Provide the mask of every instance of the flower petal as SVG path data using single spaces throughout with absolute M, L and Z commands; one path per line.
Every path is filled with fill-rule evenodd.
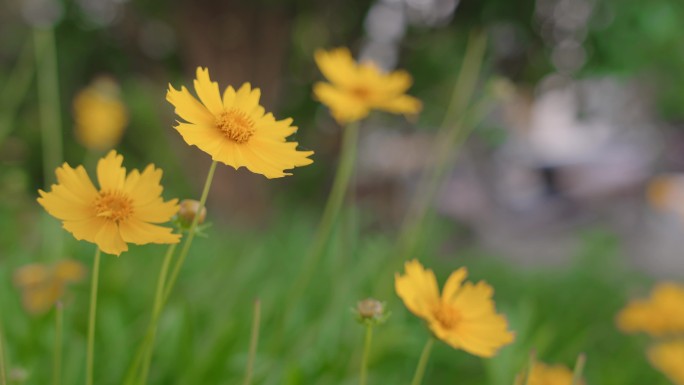
M 97 176 L 101 191 L 120 190 L 124 185 L 126 174 L 126 170 L 122 167 L 123 157 L 112 149 L 106 156 L 98 161 L 97 168 Z
M 330 82 L 343 87 L 350 87 L 355 84 L 358 77 L 357 65 L 350 52 L 347 48 L 341 47 L 329 51 L 317 50 L 314 55 L 316 63 L 321 72 Z
M 105 221 L 95 237 L 95 242 L 102 252 L 118 256 L 123 252 L 128 251 L 128 246 L 121 236 L 118 225 L 116 223 L 109 221 Z
M 188 122 L 195 124 L 199 124 L 210 125 L 215 123 L 215 118 L 206 107 L 199 102 L 196 98 L 191 95 L 187 88 L 183 86 L 180 91 L 176 90 L 170 84 L 166 96 L 166 100 L 170 102 L 175 108 L 175 113 Z
M 196 80 L 194 80 L 194 84 L 195 90 L 201 101 L 206 107 L 214 116 L 218 116 L 223 110 L 223 105 L 217 82 L 212 82 L 209 76 L 208 68 L 198 67 L 196 71 Z
M 329 108 L 334 118 L 341 124 L 345 124 L 357 121 L 366 117 L 370 111 L 370 106 L 349 92 L 336 88 L 326 83 L 319 82 L 315 84 L 313 90 L 315 97 Z
M 178 123 L 175 129 L 182 135 L 184 140 L 190 145 L 194 145 L 206 153 L 214 157 L 217 155 L 223 143 L 228 141 L 218 129 L 201 125 Z
M 160 197 L 143 206 L 135 206 L 134 213 L 135 218 L 148 223 L 162 223 L 167 222 L 177 213 L 179 208 L 177 199 L 173 199 L 169 201 L 164 202 L 162 198 Z
M 430 319 L 432 310 L 440 300 L 437 282 L 434 273 L 430 270 L 425 269 L 416 259 L 405 263 L 405 275 L 395 274 L 395 290 L 397 294 L 402 300 L 407 308 L 413 313 L 418 316 L 426 319 Z
M 172 233 L 172 228 L 150 224 L 134 218 L 121 222 L 119 225 L 120 234 L 124 241 L 140 245 L 149 243 L 166 244 L 178 243 L 180 239 L 181 235 Z

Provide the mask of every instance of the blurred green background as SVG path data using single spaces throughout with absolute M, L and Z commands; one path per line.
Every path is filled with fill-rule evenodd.
M 644 194 L 653 176 L 669 171 L 675 179 L 684 168 L 684 31 L 684 3 L 676 0 L 635 1 L 631 0 L 479 0 L 273 1 L 11 0 L 0 4 L 0 309 L 10 370 L 26 372 L 25 384 L 46 384 L 50 379 L 54 312 L 32 317 L 22 309 L 18 290 L 12 286 L 12 272 L 19 266 L 71 256 L 90 266 L 94 246 L 74 241 L 65 231 L 55 235 L 60 222 L 46 216 L 34 199 L 55 168 L 44 169 L 39 90 L 46 85 L 34 58 L 44 53 L 41 36 L 53 30 L 56 46 L 60 116 L 51 116 L 62 129 L 63 161 L 93 168 L 95 159 L 74 139 L 72 101 L 77 92 L 101 74 L 117 80 L 131 120 L 117 149 L 124 154 L 128 169 L 154 163 L 164 170 L 165 197 L 198 198 L 209 162 L 208 155 L 186 145 L 172 128 L 175 117 L 164 96 L 167 85 L 188 85 L 197 66 L 207 66 L 222 87 L 248 81 L 262 89 L 262 103 L 279 118 L 292 117 L 299 128 L 295 138 L 303 148 L 315 150 L 313 166 L 296 169 L 291 177 L 275 180 L 220 166 L 208 201 L 210 227 L 207 238 L 197 239 L 161 321 L 150 384 L 226 384 L 241 381 L 246 361 L 253 301 L 259 297 L 264 310 L 255 379 L 256 384 L 356 384 L 363 332 L 349 309 L 368 295 L 386 301 L 393 316 L 377 330 L 370 366 L 370 384 L 408 384 L 428 333 L 420 320 L 409 314 L 391 292 L 397 231 L 425 170 L 431 168 L 431 145 L 445 113 L 471 31 L 487 34 L 487 49 L 477 93 L 491 107 L 461 150 L 457 150 L 421 234 L 416 258 L 436 271 L 441 283 L 457 266 L 469 266 L 472 281 L 484 279 L 495 286 L 498 309 L 508 316 L 517 341 L 491 360 L 479 359 L 441 344 L 436 347 L 424 384 L 511 384 L 533 349 L 541 361 L 572 366 L 579 352 L 587 353 L 587 384 L 668 384 L 666 378 L 649 366 L 644 354 L 646 339 L 621 334 L 614 325 L 614 315 L 632 297 L 645 294 L 656 279 L 682 279 L 682 220 L 676 213 L 684 199 L 684 189 L 673 189 L 655 211 Z M 302 268 L 339 159 L 340 129 L 311 94 L 311 85 L 321 78 L 312 59 L 315 49 L 349 46 L 357 57 L 375 60 L 387 69 L 404 68 L 415 77 L 410 93 L 424 101 L 424 111 L 416 122 L 379 113 L 364 122 L 354 183 L 336 233 L 303 299 L 290 309 L 285 297 Z M 96 384 L 120 384 L 147 323 L 164 246 L 134 247 L 119 258 L 105 256 L 102 269 L 96 349 Z M 75 285 L 66 297 L 65 385 L 83 381 L 88 284 Z

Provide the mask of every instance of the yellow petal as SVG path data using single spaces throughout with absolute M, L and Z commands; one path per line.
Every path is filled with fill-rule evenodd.
M 218 153 L 223 144 L 227 140 L 219 130 L 213 127 L 209 127 L 201 125 L 187 124 L 179 123 L 175 128 L 182 136 L 186 143 L 196 146 L 213 157 Z
M 315 97 L 329 108 L 334 118 L 341 124 L 345 124 L 357 121 L 366 117 L 370 111 L 370 106 L 349 92 L 336 88 L 326 83 L 319 82 L 315 84 L 313 90 Z
M 134 218 L 132 218 L 119 224 L 120 234 L 124 241 L 140 245 L 149 243 L 166 244 L 178 243 L 180 239 L 180 234 L 173 234 L 171 228 L 159 226 L 147 223 Z
M 123 157 L 112 150 L 107 155 L 98 161 L 97 168 L 97 176 L 101 191 L 114 191 L 122 189 L 123 187 L 126 175 L 126 170 L 122 167 Z
M 128 247 L 122 238 L 117 224 L 109 221 L 105 221 L 95 236 L 95 242 L 102 252 L 118 256 L 123 252 L 128 250 Z
M 440 300 L 436 278 L 431 270 L 427 270 L 416 260 L 405 262 L 405 275 L 395 274 L 395 290 L 397 294 L 402 300 L 407 308 L 414 314 L 423 318 L 430 318 L 432 310 Z
M 61 220 L 82 220 L 94 216 L 91 205 L 93 201 L 82 201 L 63 186 L 59 185 L 53 185 L 51 192 L 47 193 L 39 189 L 40 196 L 37 200 L 45 209 L 49 214 Z
M 66 220 L 63 223 L 63 228 L 69 232 L 78 240 L 84 240 L 92 243 L 96 243 L 95 239 L 98 232 L 105 223 L 104 219 L 97 217 L 93 217 L 82 220 L 78 220 L 74 221 Z
M 411 96 L 405 95 L 400 95 L 400 96 L 389 99 L 379 104 L 376 108 L 387 111 L 392 113 L 408 115 L 414 115 L 419 113 L 422 108 L 422 104 L 420 100 Z
M 269 112 L 260 119 L 256 121 L 257 129 L 255 133 L 255 139 L 258 137 L 265 137 L 279 141 L 286 141 L 286 138 L 295 133 L 298 129 L 297 127 L 291 125 L 293 121 L 289 118 L 278 121 L 275 120 L 274 116 Z
M 143 171 L 141 174 L 135 170 L 129 174 L 123 189 L 132 199 L 134 207 L 143 206 L 154 201 L 161 195 L 163 188 L 160 183 L 163 173 L 162 169 L 156 168 L 153 164 L 149 164 Z
M 259 106 L 259 101 L 261 94 L 261 92 L 259 88 L 252 89 L 250 83 L 244 83 L 238 90 L 235 97 L 233 105 L 234 108 L 237 108 L 248 113 L 255 109 L 255 108 Z
M 194 86 L 197 94 L 204 105 L 210 111 L 212 115 L 217 116 L 223 111 L 223 105 L 219 91 L 218 83 L 212 82 L 209 76 L 209 72 L 207 68 L 198 67 L 196 73 L 196 79 L 194 82 Z
M 179 208 L 177 199 L 173 199 L 169 201 L 165 202 L 160 198 L 158 198 L 153 201 L 143 206 L 135 206 L 135 217 L 142 221 L 150 223 L 162 223 L 167 222 L 177 213 Z
M 79 166 L 75 169 L 70 167 L 68 164 L 64 163 L 61 167 L 56 169 L 56 174 L 58 182 L 61 185 L 80 200 L 83 201 L 91 201 L 97 195 L 97 191 L 86 171 L 83 166 Z
M 175 107 L 175 111 L 180 117 L 188 122 L 195 124 L 200 124 L 209 125 L 214 124 L 216 119 L 209 111 L 209 110 L 190 94 L 186 87 L 181 87 L 180 91 L 176 90 L 170 84 L 167 92 L 166 99 Z
M 345 87 L 349 87 L 355 84 L 358 76 L 357 65 L 350 52 L 347 48 L 342 47 L 328 51 L 318 50 L 315 53 L 314 58 L 318 67 L 323 75 L 334 84 Z
M 450 275 L 446 282 L 442 292 L 442 297 L 443 301 L 448 302 L 455 298 L 457 294 L 461 287 L 461 285 L 467 276 L 467 270 L 465 267 L 461 267 Z
M 13 275 L 13 281 L 14 285 L 20 288 L 41 285 L 48 281 L 50 277 L 50 270 L 43 264 L 34 263 L 34 264 L 25 265 L 15 271 Z

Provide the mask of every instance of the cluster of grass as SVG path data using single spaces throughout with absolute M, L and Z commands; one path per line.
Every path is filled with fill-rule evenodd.
M 392 272 L 386 269 L 395 249 L 394 234 L 368 232 L 362 213 L 347 211 L 307 291 L 294 305 L 288 304 L 288 290 L 299 273 L 316 224 L 316 214 L 290 207 L 278 215 L 279 219 L 259 231 L 231 226 L 215 226 L 208 230 L 208 237 L 198 239 L 183 271 L 174 294 L 161 319 L 151 375 L 153 384 L 222 384 L 239 382 L 245 372 L 253 305 L 257 297 L 262 303 L 261 339 L 256 360 L 255 384 L 357 384 L 363 332 L 350 310 L 357 301 L 371 295 L 387 302 L 392 317 L 376 330 L 370 361 L 369 384 L 393 384 L 408 383 L 428 332 L 418 319 L 408 313 L 392 292 Z M 625 268 L 621 260 L 618 239 L 598 231 L 585 235 L 585 249 L 566 267 L 554 269 L 522 269 L 499 257 L 485 255 L 466 244 L 453 251 L 443 246 L 456 229 L 449 222 L 435 219 L 422 243 L 420 255 L 425 264 L 434 268 L 441 282 L 456 266 L 468 266 L 473 280 L 485 279 L 496 288 L 497 307 L 508 316 L 517 340 L 492 359 L 482 360 L 441 344 L 436 348 L 424 383 L 429 384 L 510 384 L 533 349 L 540 360 L 571 366 L 579 352 L 586 352 L 588 359 L 585 375 L 589 384 L 649 384 L 668 383 L 645 360 L 642 341 L 622 335 L 614 326 L 614 315 L 627 302 L 626 293 L 647 282 L 644 277 Z M 153 289 L 165 247 L 134 247 L 120 258 L 109 256 L 103 259 L 98 315 L 96 366 L 96 384 L 120 384 L 147 324 Z M 23 368 L 29 375 L 27 384 L 49 384 L 54 326 L 53 312 L 36 318 L 21 309 L 19 294 L 11 285 L 11 272 L 18 266 L 35 260 L 37 251 L 30 248 L 31 225 L 40 219 L 38 208 L 26 201 L 25 206 L 3 207 L 0 293 L 6 352 L 11 368 Z M 81 383 L 85 351 L 88 284 L 75 286 L 65 301 L 65 353 L 64 384 Z M 67 254 L 90 265 L 92 245 L 65 238 Z M 48 219 L 48 226 L 57 226 L 56 220 Z

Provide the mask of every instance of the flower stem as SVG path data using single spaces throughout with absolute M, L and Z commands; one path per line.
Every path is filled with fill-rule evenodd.
M 583 352 L 578 356 L 573 373 L 572 385 L 580 385 L 582 382 L 582 376 L 584 368 L 586 361 L 586 356 Z
M 2 324 L 2 320 L 0 318 L 0 385 L 7 385 L 6 376 L 5 358 L 4 349 L 4 337 Z
M 200 215 L 195 215 L 192 223 L 188 231 L 188 236 L 184 243 L 179 256 L 175 264 L 168 282 L 165 286 L 162 308 L 168 299 L 178 277 L 181 268 L 186 258 L 195 235 L 197 226 L 199 221 Z M 208 195 L 210 189 L 217 164 L 217 161 L 214 160 L 210 166 L 201 196 L 197 213 L 201 213 L 205 206 Z
M 304 267 L 292 287 L 287 302 L 286 310 L 283 314 L 287 316 L 291 311 L 297 301 L 306 289 L 329 242 L 333 228 L 336 223 L 343 204 L 350 180 L 354 170 L 358 143 L 359 123 L 353 123 L 346 126 L 343 130 L 343 138 L 340 163 L 337 170 L 331 191 L 328 198 L 314 241 L 307 258 L 303 265 Z
M 372 342 L 372 334 L 373 324 L 369 322 L 366 326 L 364 341 L 364 349 L 361 364 L 359 385 L 366 385 L 367 381 L 368 363 Z
M 249 352 L 245 376 L 243 383 L 243 385 L 250 385 L 252 380 L 253 373 L 253 369 L 255 360 L 259 337 L 259 333 L 261 312 L 261 305 L 260 300 L 257 299 L 254 304 L 254 308 L 253 319 L 250 342 Z
M 53 385 L 60 385 L 61 381 L 62 358 L 63 342 L 63 306 L 61 302 L 57 302 L 55 306 L 55 333 L 53 365 Z
M 43 159 L 43 169 L 45 180 L 45 186 L 49 186 L 55 175 L 50 171 L 57 167 L 63 158 L 62 147 L 61 117 L 56 47 L 53 28 L 45 29 L 35 29 L 34 34 L 37 68 L 37 81 L 39 97 L 39 111 L 41 123 L 41 128 Z
M 423 349 L 416 369 L 414 375 L 411 385 L 420 385 L 422 382 L 427 364 L 430 354 L 432 348 L 434 343 L 434 338 L 430 336 Z
M 163 296 L 167 277 L 170 265 L 176 248 L 176 244 L 171 244 L 168 248 L 162 264 L 158 278 L 154 302 L 153 307 L 153 311 L 149 326 L 150 330 L 150 335 L 149 339 L 145 344 L 145 352 L 142 365 L 141 383 L 144 384 L 147 382 L 153 349 L 156 336 L 157 326 L 162 307 Z
M 0 144 L 7 134 L 8 135 L 13 127 L 13 122 L 18 108 L 24 100 L 29 89 L 34 72 L 35 61 L 31 42 L 28 38 L 11 73 L 6 79 L 6 84 L 0 96 Z
M 95 327 L 97 303 L 98 287 L 101 252 L 97 247 L 95 255 L 92 273 L 91 290 L 90 301 L 87 348 L 86 365 L 86 385 L 92 385 L 93 383 L 94 344 L 95 334 Z
M 422 189 L 411 203 L 407 215 L 400 232 L 399 243 L 401 250 L 396 254 L 400 256 L 399 263 L 409 259 L 414 253 L 424 226 L 424 221 L 431 203 L 436 195 L 456 149 L 464 142 L 475 124 L 465 124 L 463 116 L 471 101 L 479 75 L 486 47 L 486 37 L 481 34 L 474 34 L 470 38 L 461 69 L 439 132 L 436 139 L 434 151 L 435 157 L 435 167 L 423 178 Z

